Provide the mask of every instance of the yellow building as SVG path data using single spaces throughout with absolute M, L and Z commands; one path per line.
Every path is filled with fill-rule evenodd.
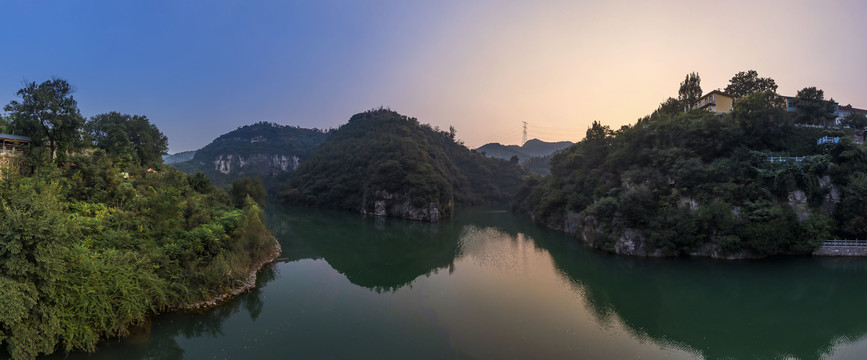
M 731 112 L 733 108 L 734 97 L 719 90 L 715 90 L 703 96 L 693 104 L 692 109 L 694 110 L 701 109 L 705 109 L 715 113 L 715 114 L 719 114 Z

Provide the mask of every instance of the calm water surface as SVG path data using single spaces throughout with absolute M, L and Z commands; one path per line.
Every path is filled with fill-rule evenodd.
M 727 262 L 698 259 L 645 259 L 614 256 L 583 248 L 576 240 L 536 227 L 523 218 L 505 212 L 480 209 L 459 211 L 455 219 L 439 225 L 360 217 L 356 214 L 276 207 L 269 206 L 269 226 L 284 246 L 284 258 L 260 272 L 258 288 L 208 312 L 158 315 L 148 326 L 127 340 L 106 342 L 93 354 L 60 354 L 52 358 L 85 359 L 500 359 L 857 359 L 867 358 L 867 259 L 843 259 L 783 258 L 759 261 Z

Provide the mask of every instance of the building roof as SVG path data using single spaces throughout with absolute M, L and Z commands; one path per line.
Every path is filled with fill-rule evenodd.
M 847 106 L 839 106 L 839 111 L 844 111 L 848 112 L 857 113 L 867 114 L 867 110 L 863 109 L 855 108 L 850 105 L 845 105 Z
M 730 94 L 724 92 L 720 90 L 714 90 L 702 96 L 700 99 L 703 98 L 707 97 L 713 94 L 718 94 L 732 98 L 734 98 L 734 96 Z
M 32 142 L 31 138 L 25 136 L 21 136 L 8 134 L 4 134 L 0 133 L 0 139 L 12 140 L 23 141 Z

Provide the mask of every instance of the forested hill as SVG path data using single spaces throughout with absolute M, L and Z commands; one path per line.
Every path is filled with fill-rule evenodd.
M 258 203 L 237 188 L 231 194 L 213 186 L 203 174 L 187 175 L 162 163 L 168 139 L 146 116 L 108 112 L 86 119 L 80 115 L 70 84 L 59 78 L 40 83 L 30 83 L 18 92 L 21 100 L 13 100 L 5 107 L 9 114 L 9 128 L 16 134 L 30 137 L 34 142 L 0 170 L 0 358 L 31 359 L 58 351 L 94 351 L 101 339 L 121 337 L 155 313 L 199 304 L 236 292 L 266 262 L 276 257 L 280 246 L 264 226 L 261 196 Z
M 333 208 L 418 220 L 435 221 L 451 216 L 454 206 L 499 202 L 506 202 L 520 187 L 524 173 L 517 165 L 501 159 L 491 159 L 471 151 L 455 140 L 455 130 L 442 131 L 390 110 L 380 109 L 357 114 L 351 117 L 348 123 L 335 130 L 308 160 L 300 165 L 290 182 L 281 193 L 282 201 L 310 206 Z
M 264 122 L 243 126 L 219 137 L 195 153 L 191 160 L 172 165 L 187 173 L 203 172 L 211 178 L 215 184 L 227 184 L 238 178 L 248 176 L 260 176 L 267 184 L 285 180 L 314 150 L 329 135 L 326 131 L 296 127 Z M 270 181 L 270 177 L 278 180 Z
M 686 113 L 660 110 L 630 126 L 614 131 L 595 122 L 583 141 L 553 156 L 550 176 L 530 180 L 515 199 L 515 208 L 529 214 L 538 222 L 574 235 L 591 246 L 623 254 L 658 256 L 690 254 L 725 258 L 756 257 L 782 253 L 807 253 L 831 237 L 862 238 L 867 234 L 867 174 L 867 155 L 860 145 L 853 143 L 850 129 L 797 126 L 792 122 L 821 123 L 824 118 L 810 119 L 799 113 L 794 116 L 784 110 L 777 95 L 771 92 L 759 92 L 738 99 L 731 113 L 715 115 L 701 110 Z
M 513 156 L 518 156 L 520 161 L 525 161 L 533 157 L 545 157 L 570 146 L 574 143 L 568 141 L 552 142 L 548 142 L 537 139 L 532 139 L 520 146 L 516 145 L 504 145 L 497 143 L 488 143 L 476 149 L 477 152 L 483 153 L 489 157 L 499 158 L 508 160 Z

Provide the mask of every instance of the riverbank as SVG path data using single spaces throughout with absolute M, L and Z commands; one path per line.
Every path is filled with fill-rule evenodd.
M 236 296 L 255 288 L 258 274 L 261 269 L 266 265 L 274 261 L 283 252 L 279 242 L 272 236 L 275 244 L 269 254 L 254 264 L 251 271 L 245 280 L 233 288 L 231 292 L 220 294 L 210 299 L 174 307 L 169 311 L 186 310 L 200 310 L 209 308 L 215 306 Z

